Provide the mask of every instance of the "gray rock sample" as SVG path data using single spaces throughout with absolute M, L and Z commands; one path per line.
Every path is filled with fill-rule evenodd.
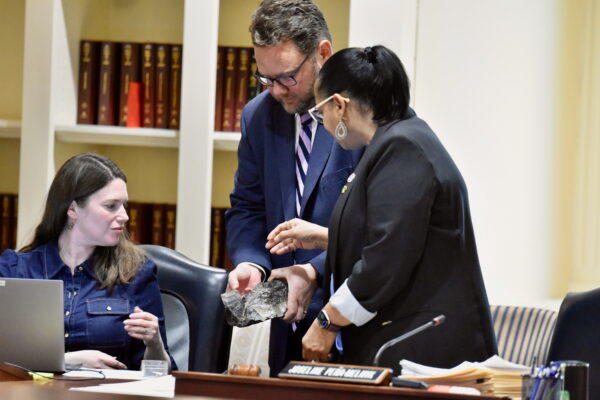
M 232 326 L 243 327 L 255 324 L 270 319 L 284 316 L 287 308 L 287 303 L 288 291 L 287 282 L 283 280 L 278 279 L 271 281 L 259 283 L 252 291 L 243 296 L 236 290 L 232 290 L 221 295 L 222 300 L 225 307 L 227 323 Z

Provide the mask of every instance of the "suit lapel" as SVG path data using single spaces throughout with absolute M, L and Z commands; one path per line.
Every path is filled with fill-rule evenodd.
M 277 159 L 277 163 L 272 167 L 279 169 L 278 177 L 279 176 L 282 199 L 282 204 L 285 220 L 289 220 L 295 218 L 295 168 L 294 151 L 295 144 L 294 121 L 294 117 L 286 112 L 281 106 L 277 107 L 278 112 L 273 113 L 274 147 L 270 150 L 276 153 L 272 155 Z
M 329 236 L 328 257 L 333 257 L 337 254 L 338 242 L 339 242 L 340 224 L 342 215 L 351 191 L 354 185 L 355 175 L 353 172 L 348 178 L 352 182 L 346 182 L 342 188 L 340 194 L 332 212 L 329 224 Z M 325 283 L 329 289 L 330 281 L 330 276 L 327 276 Z M 331 259 L 331 264 L 334 268 L 336 265 L 335 259 Z M 331 270 L 333 271 L 329 271 L 339 277 L 339 271 Z
M 331 150 L 333 142 L 333 139 L 330 134 L 326 131 L 322 125 L 318 125 L 315 138 L 313 144 L 313 148 L 310 155 L 309 164 L 307 174 L 305 181 L 304 190 L 301 203 L 301 210 L 300 215 L 303 216 L 307 202 L 315 188 L 318 181 L 327 163 Z

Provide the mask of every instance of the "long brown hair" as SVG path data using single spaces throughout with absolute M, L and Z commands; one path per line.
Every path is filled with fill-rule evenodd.
M 114 162 L 106 157 L 92 153 L 86 153 L 72 157 L 61 166 L 52 183 L 47 197 L 44 214 L 42 220 L 36 228 L 33 240 L 19 251 L 28 252 L 53 240 L 57 240 L 65 228 L 68 221 L 67 210 L 74 200 L 79 207 L 85 207 L 87 201 L 92 194 L 103 188 L 114 179 L 121 179 L 127 183 L 126 176 Z M 131 242 L 125 231 L 116 246 L 97 246 L 92 254 L 91 261 L 100 289 L 107 289 L 111 292 L 115 285 L 128 283 L 133 279 L 145 259 L 145 254 Z

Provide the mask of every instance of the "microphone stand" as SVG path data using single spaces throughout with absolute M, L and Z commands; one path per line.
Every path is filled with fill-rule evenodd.
M 445 315 L 441 314 L 434 318 L 429 322 L 406 333 L 396 338 L 390 340 L 382 345 L 377 352 L 372 365 L 379 366 L 379 362 L 380 358 L 384 351 L 402 341 L 406 339 L 431 327 L 438 326 L 442 324 L 445 320 Z

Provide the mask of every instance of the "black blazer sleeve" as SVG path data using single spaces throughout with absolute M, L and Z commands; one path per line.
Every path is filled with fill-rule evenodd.
M 433 167 L 425 157 L 420 147 L 403 136 L 394 136 L 387 140 L 378 143 L 369 157 L 371 164 L 363 182 L 357 182 L 353 190 L 359 190 L 366 193 L 366 244 L 363 248 L 361 257 L 354 265 L 348 280 L 349 289 L 362 306 L 374 313 L 392 299 L 409 284 L 413 270 L 417 266 L 424 249 L 437 183 Z

